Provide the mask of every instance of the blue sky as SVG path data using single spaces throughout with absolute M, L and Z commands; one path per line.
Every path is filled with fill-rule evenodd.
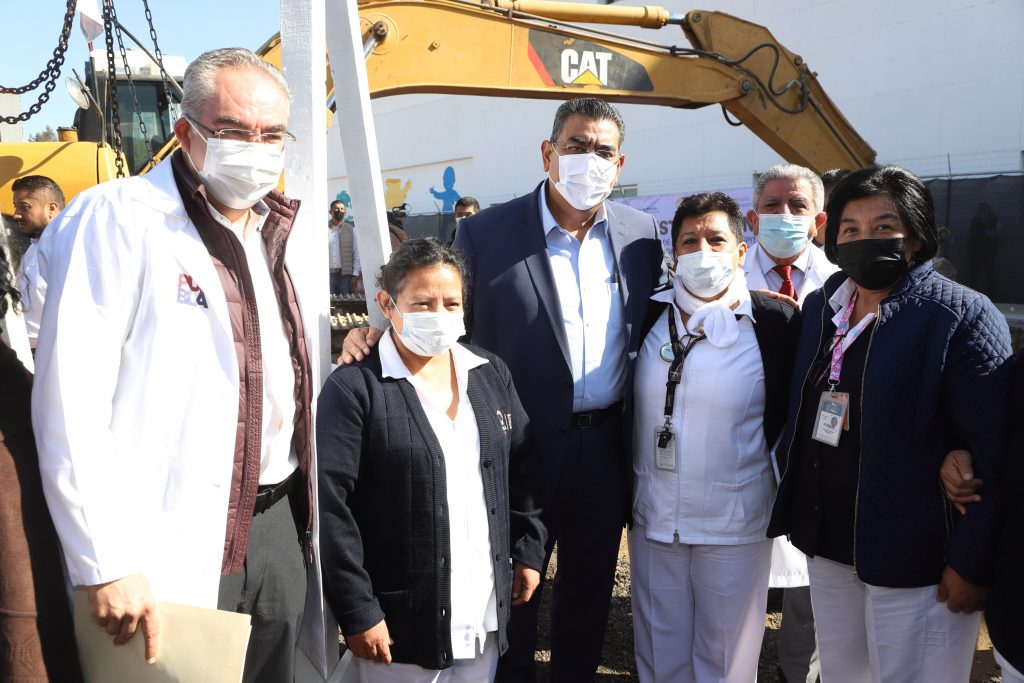
M 190 61 L 207 49 L 232 46 L 258 48 L 279 29 L 279 0 L 248 0 L 244 3 L 230 0 L 149 0 L 161 50 L 166 55 L 182 56 Z M 35 78 L 51 57 L 61 29 L 66 4 L 58 0 L 43 0 L 17 10 L 19 18 L 8 25 L 0 41 L 3 57 L 0 61 L 0 86 L 20 87 Z M 23 124 L 26 137 L 45 128 L 71 125 L 76 107 L 66 92 L 64 78 L 71 75 L 72 67 L 84 76 L 83 67 L 88 58 L 88 49 L 76 18 L 60 79 L 48 102 L 39 113 Z M 142 0 L 117 0 L 115 5 L 120 22 L 152 51 Z M 22 95 L 22 111 L 36 101 L 39 91 Z M 14 8 L 5 0 L 3 12 L 14 13 Z M 103 36 L 94 42 L 94 47 L 102 50 Z M 125 37 L 126 47 L 132 43 Z M 102 6 L 102 0 L 97 0 L 97 6 Z

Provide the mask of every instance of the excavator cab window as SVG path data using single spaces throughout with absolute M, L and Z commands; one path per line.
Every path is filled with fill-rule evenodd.
M 133 81 L 141 115 L 135 111 L 135 106 L 127 80 L 119 77 L 117 81 L 117 98 L 123 151 L 128 163 L 127 168 L 133 176 L 139 172 L 154 153 L 158 151 L 173 135 L 173 124 L 180 114 L 180 107 L 177 101 L 169 102 L 161 80 L 136 76 Z M 87 110 L 77 110 L 75 116 L 75 126 L 79 131 L 79 140 L 112 144 L 113 127 L 110 109 L 106 105 L 102 120 L 94 107 Z M 106 103 L 107 78 L 105 72 L 95 74 L 98 103 Z M 87 62 L 86 69 L 90 85 L 92 76 L 90 66 Z M 144 137 L 139 117 L 145 126 Z
M 161 81 L 144 81 L 136 80 L 134 84 L 140 112 L 134 112 L 135 105 L 127 82 L 119 78 L 117 85 L 117 91 L 120 116 L 120 129 L 124 154 L 133 175 L 138 173 L 154 152 L 158 151 L 173 134 L 172 126 L 179 113 L 179 108 L 176 102 L 169 105 Z M 145 126 L 145 135 L 140 124 L 140 117 Z

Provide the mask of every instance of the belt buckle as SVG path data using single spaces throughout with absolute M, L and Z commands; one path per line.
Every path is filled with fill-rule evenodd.
M 580 429 L 587 429 L 591 427 L 593 423 L 594 413 L 590 412 L 580 415 L 578 415 L 576 419 L 576 427 Z

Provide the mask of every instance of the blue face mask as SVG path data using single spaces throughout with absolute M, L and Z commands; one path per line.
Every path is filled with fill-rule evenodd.
M 758 241 L 768 254 L 776 258 L 785 259 L 796 256 L 803 252 L 811 241 L 808 234 L 813 217 L 809 216 L 796 216 L 788 214 L 758 214 Z

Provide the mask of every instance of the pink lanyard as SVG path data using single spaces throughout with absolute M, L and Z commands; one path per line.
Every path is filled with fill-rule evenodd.
M 830 388 L 834 391 L 839 382 L 844 354 L 876 317 L 876 312 L 870 312 L 850 331 L 849 324 L 857 299 L 857 294 L 854 292 L 839 321 L 833 341 L 832 357 L 829 378 Z

